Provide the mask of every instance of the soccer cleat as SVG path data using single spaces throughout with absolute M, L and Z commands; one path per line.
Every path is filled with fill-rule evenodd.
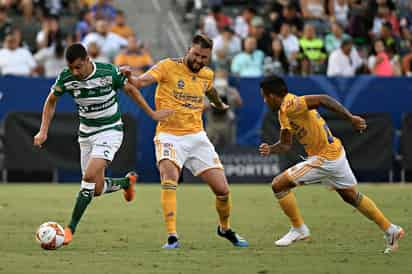
M 234 231 L 231 229 L 229 229 L 223 232 L 220 228 L 220 226 L 218 226 L 217 229 L 217 234 L 222 237 L 230 241 L 234 246 L 239 247 L 248 247 L 248 243 L 247 240 L 246 240 L 240 236 Z
M 133 171 L 130 171 L 125 177 L 129 179 L 129 187 L 125 189 L 123 194 L 126 201 L 129 202 L 133 200 L 135 196 L 135 185 L 137 181 L 138 177 L 137 173 Z
M 169 236 L 166 244 L 164 244 L 162 248 L 167 249 L 175 249 L 180 247 L 180 245 L 177 237 L 175 236 Z
M 67 245 L 72 241 L 73 235 L 71 229 L 69 227 L 65 227 L 64 230 L 64 238 L 63 245 Z
M 288 246 L 297 241 L 302 240 L 306 240 L 310 238 L 310 233 L 309 229 L 305 226 L 304 229 L 299 229 L 292 227 L 287 234 L 286 234 L 281 238 L 279 240 L 275 241 L 275 245 L 280 247 L 284 247 Z
M 388 254 L 394 252 L 399 248 L 399 244 L 398 241 L 403 238 L 403 237 L 405 233 L 403 229 L 399 226 L 394 226 L 394 230 L 390 233 L 385 233 L 384 237 L 385 239 L 386 247 L 384 251 L 385 254 Z

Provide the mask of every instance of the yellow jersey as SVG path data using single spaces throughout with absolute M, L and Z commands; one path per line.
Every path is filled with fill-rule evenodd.
M 317 111 L 313 109 L 309 110 L 303 95 L 299 97 L 288 92 L 284 99 L 279 110 L 279 121 L 282 129 L 288 129 L 304 147 L 308 156 L 319 156 L 327 159 L 328 160 L 334 160 L 338 158 L 342 151 L 342 145 L 340 140 L 333 136 L 326 123 Z
M 155 78 L 158 83 L 155 95 L 155 102 L 156 110 L 169 109 L 176 111 L 164 121 L 159 121 L 156 130 L 156 134 L 162 132 L 177 135 L 182 135 L 191 134 L 203 131 L 202 113 L 204 109 L 204 100 L 205 92 L 212 88 L 214 73 L 210 68 L 204 67 L 197 73 L 192 72 L 183 62 L 183 58 L 177 59 L 172 59 L 168 58 L 161 61 L 147 72 Z

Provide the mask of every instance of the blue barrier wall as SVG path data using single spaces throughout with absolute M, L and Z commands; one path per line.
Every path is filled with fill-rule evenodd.
M 299 95 L 318 93 L 325 93 L 331 95 L 355 113 L 374 112 L 387 112 L 391 113 L 395 127 L 400 128 L 402 113 L 407 112 L 412 112 L 412 78 L 379 78 L 368 76 L 352 78 L 329 78 L 321 76 L 304 77 L 292 77 L 286 78 L 289 89 Z M 4 118 L 7 113 L 13 111 L 41 111 L 43 103 L 54 81 L 50 79 L 7 77 L 0 77 L 0 120 Z M 259 93 L 259 79 L 231 79 L 238 88 L 244 101 L 244 106 L 237 110 L 238 116 L 238 134 L 237 139 L 239 144 L 257 145 L 260 141 L 260 132 L 261 122 L 266 109 Z M 158 181 L 158 175 L 155 164 L 153 142 L 155 123 L 140 110 L 128 97 L 120 93 L 120 104 L 123 113 L 129 112 L 137 119 L 138 127 L 137 142 L 138 146 L 136 167 L 140 174 L 143 181 Z M 72 99 L 66 95 L 59 100 L 57 111 L 64 112 L 70 112 L 75 111 L 75 105 Z M 155 85 L 142 90 L 146 99 L 153 105 Z

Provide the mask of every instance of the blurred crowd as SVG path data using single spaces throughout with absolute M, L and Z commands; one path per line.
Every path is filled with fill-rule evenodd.
M 371 74 L 379 76 L 389 76 L 412 75 L 412 1 L 408 0 L 258 0 L 254 1 L 230 0 L 189 1 L 186 4 L 184 19 L 188 22 L 191 20 L 196 22 L 196 32 L 205 34 L 214 39 L 213 60 L 213 67 L 224 70 L 241 77 L 256 77 L 273 74 L 282 75 L 297 75 L 326 74 L 330 76 L 352 76 L 360 74 Z
M 146 46 L 141 42 L 133 29 L 129 26 L 124 12 L 115 8 L 115 2 L 110 0 L 0 0 L 0 74 L 3 75 L 56 77 L 61 70 L 66 66 L 64 58 L 64 49 L 73 42 L 81 42 L 87 48 L 92 60 L 100 62 L 111 62 L 117 65 L 127 65 L 133 68 L 134 73 L 138 74 L 143 72 L 153 65 L 153 60 Z

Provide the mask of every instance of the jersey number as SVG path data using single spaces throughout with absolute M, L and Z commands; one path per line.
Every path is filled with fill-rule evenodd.
M 334 142 L 333 137 L 329 128 L 327 124 L 323 124 L 325 125 L 323 126 L 326 133 L 327 139 L 329 144 L 332 144 Z

